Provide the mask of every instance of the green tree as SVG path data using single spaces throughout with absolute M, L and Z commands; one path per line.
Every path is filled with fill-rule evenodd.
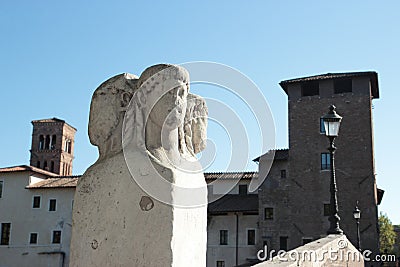
M 390 220 L 387 215 L 381 212 L 379 218 L 378 223 L 379 221 L 380 239 L 380 252 L 383 253 L 394 253 L 394 246 L 396 239 L 396 234 L 394 230 L 393 226 Z

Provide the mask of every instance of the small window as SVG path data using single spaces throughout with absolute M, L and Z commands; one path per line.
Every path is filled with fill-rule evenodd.
M 216 263 L 216 267 L 225 267 L 225 261 L 217 261 Z
M 40 168 L 40 161 L 37 161 L 37 165 L 36 163 L 37 168 Z
M 255 241 L 256 237 L 255 239 L 255 229 L 248 229 L 247 232 L 247 245 L 255 245 L 256 242 Z
M 331 166 L 330 165 L 330 154 L 328 153 L 321 153 L 321 170 L 330 170 Z
M 331 214 L 331 208 L 330 204 L 324 204 L 324 213 L 323 211 L 324 216 L 330 216 Z
M 3 192 L 3 181 L 0 181 L 0 198 L 2 198 Z
M 280 172 L 280 176 L 282 179 L 286 178 L 286 170 L 281 170 Z
M 228 245 L 228 230 L 220 230 L 220 245 Z
M 334 93 L 336 94 L 352 92 L 352 80 L 350 79 L 344 79 L 340 80 L 335 80 L 334 83 Z
M 2 223 L 1 226 L 1 236 L 0 245 L 9 245 L 10 237 L 11 223 Z
M 248 190 L 248 186 L 246 185 L 239 185 L 239 195 L 247 195 Z
M 30 233 L 30 237 L 29 241 L 30 239 L 29 243 L 32 244 L 37 244 L 38 240 L 38 234 L 36 233 Z
M 324 122 L 323 118 L 320 118 L 320 132 L 321 134 L 325 134 L 326 133 L 325 128 Z
M 282 250 L 287 251 L 288 245 L 288 237 L 286 236 L 280 236 L 280 250 Z
M 55 244 L 60 244 L 61 242 L 61 231 L 57 230 L 58 231 L 53 231 L 52 243 Z
M 316 81 L 312 81 L 310 82 L 306 82 L 301 85 L 302 91 L 302 96 L 310 96 L 319 95 L 319 83 Z
M 56 199 L 50 199 L 49 202 L 49 211 L 56 211 Z
M 33 199 L 33 206 L 31 207 L 36 208 L 40 208 L 41 197 L 39 196 L 34 196 Z
M 274 209 L 270 207 L 268 207 L 264 209 L 264 219 L 267 220 L 273 220 L 274 216 Z
M 304 245 L 313 241 L 313 239 L 311 238 L 304 238 L 302 239 L 303 241 L 303 245 Z

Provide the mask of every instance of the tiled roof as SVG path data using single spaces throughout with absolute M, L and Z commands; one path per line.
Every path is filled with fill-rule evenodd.
M 61 119 L 59 119 L 55 117 L 47 119 L 45 119 L 33 120 L 32 123 L 38 123 L 53 122 L 58 122 L 65 123 L 65 121 Z
M 49 178 L 44 180 L 30 185 L 25 188 L 32 189 L 55 188 L 74 188 L 77 186 L 78 178 L 81 176 L 63 176 L 65 177 Z
M 64 120 L 54 117 L 53 118 L 45 119 L 34 120 L 31 122 L 32 124 L 37 123 L 44 123 L 55 122 L 64 123 L 72 128 L 76 131 L 77 129 L 64 121 Z
M 358 72 L 336 73 L 329 73 L 311 76 L 292 79 L 282 81 L 279 83 L 286 93 L 287 93 L 287 88 L 288 84 L 298 83 L 302 82 L 322 80 L 331 79 L 339 79 L 365 76 L 370 78 L 371 82 L 371 88 L 372 94 L 375 98 L 379 98 L 379 92 L 378 79 L 377 72 L 373 71 L 366 71 L 362 72 Z
M 205 179 L 207 180 L 226 179 L 247 179 L 258 178 L 258 172 L 217 172 L 213 173 L 204 173 Z
M 31 185 L 26 188 L 30 189 L 35 188 L 48 188 L 71 187 L 76 187 L 78 179 L 82 176 L 81 175 L 71 176 L 58 176 L 54 174 L 52 175 L 58 177 L 54 178 L 49 178 L 45 180 Z M 254 177 L 254 178 L 258 178 L 258 172 L 217 172 L 215 173 L 204 173 L 205 179 L 208 180 L 214 180 L 218 179 L 227 180 L 245 179 L 250 180 Z M 38 168 L 32 167 L 36 169 Z
M 237 194 L 228 194 L 213 202 L 208 204 L 208 212 L 212 213 L 229 212 L 258 212 L 258 195 L 256 194 L 241 195 Z
M 289 149 L 278 149 L 276 150 L 271 150 L 264 154 L 252 160 L 255 162 L 259 162 L 260 158 L 264 155 L 270 153 L 270 151 L 275 151 L 274 160 L 287 160 L 289 157 Z
M 0 168 L 0 173 L 15 172 L 31 171 L 34 172 L 42 174 L 48 176 L 52 177 L 59 176 L 56 174 L 36 167 L 25 165 L 20 165 L 18 166 L 14 166 L 10 167 Z

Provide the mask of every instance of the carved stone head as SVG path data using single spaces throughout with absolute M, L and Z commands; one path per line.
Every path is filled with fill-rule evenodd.
M 115 76 L 102 83 L 94 92 L 92 98 L 90 110 L 88 130 L 90 143 L 98 147 L 100 152 L 103 151 L 102 146 L 105 146 L 112 135 L 117 132 L 121 132 L 123 117 L 127 106 L 134 92 L 137 76 L 128 73 L 124 73 Z

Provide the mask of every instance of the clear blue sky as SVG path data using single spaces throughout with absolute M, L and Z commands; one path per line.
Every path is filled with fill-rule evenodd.
M 234 67 L 250 77 L 261 89 L 269 103 L 275 119 L 277 147 L 287 147 L 287 98 L 278 85 L 279 81 L 290 78 L 329 72 L 372 70 L 378 71 L 381 97 L 374 101 L 374 118 L 376 165 L 378 186 L 386 191 L 380 210 L 386 212 L 394 223 L 400 224 L 399 197 L 400 181 L 397 170 L 399 146 L 398 133 L 400 126 L 394 120 L 400 97 L 398 82 L 400 63 L 399 1 L 336 1 L 332 2 L 310 1 L 203 1 L 189 3 L 182 1 L 16 1 L 3 1 L 0 5 L 0 18 L 1 40 L 0 44 L 1 112 L 0 167 L 28 163 L 32 128 L 30 121 L 34 119 L 57 117 L 65 120 L 78 129 L 75 149 L 74 174 L 80 174 L 97 158 L 97 151 L 89 142 L 87 135 L 87 126 L 91 94 L 102 81 L 116 74 L 124 72 L 139 74 L 147 67 L 160 62 L 177 63 L 192 61 L 215 61 Z M 258 156 L 257 143 L 250 143 L 250 158 Z M 217 171 L 222 169 L 216 162 L 207 171 Z M 248 169 L 254 170 L 257 166 L 249 164 Z M 256 138 L 250 130 L 250 141 Z M 209 132 L 210 136 L 216 136 L 218 132 Z

